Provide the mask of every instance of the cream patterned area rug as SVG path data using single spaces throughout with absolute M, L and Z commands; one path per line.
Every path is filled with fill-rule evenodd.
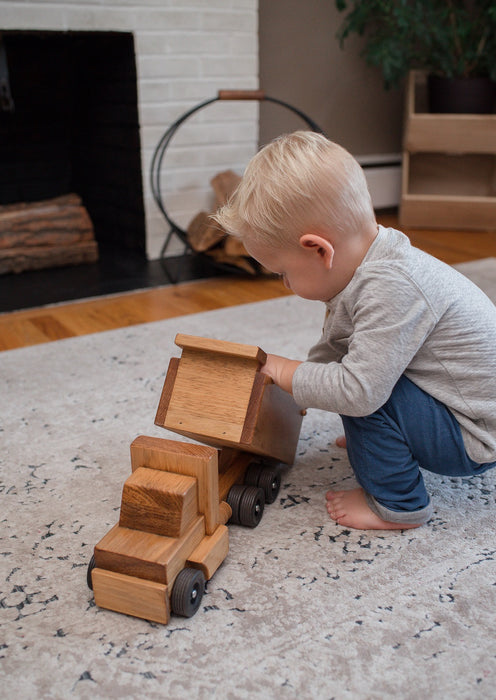
M 342 528 L 328 519 L 323 495 L 330 486 L 352 487 L 354 482 L 345 452 L 333 446 L 340 429 L 339 417 L 311 410 L 304 420 L 295 465 L 283 471 L 281 492 L 254 530 L 230 525 L 230 552 L 209 584 L 200 609 L 192 619 L 173 617 L 167 627 L 97 608 L 86 584 L 86 570 L 94 545 L 118 520 L 122 486 L 130 473 L 129 444 L 139 434 L 180 439 L 152 424 L 169 358 L 180 353 L 172 341 L 179 332 L 259 345 L 266 351 L 302 358 L 321 330 L 322 306 L 291 297 L 275 300 L 154 323 L 0 354 L 2 398 L 0 409 L 1 462 L 0 685 L 2 698 L 215 698 L 460 699 L 496 698 L 496 470 L 472 480 L 426 475 L 435 510 L 431 523 L 417 530 L 369 533 Z M 458 266 L 496 300 L 496 259 Z

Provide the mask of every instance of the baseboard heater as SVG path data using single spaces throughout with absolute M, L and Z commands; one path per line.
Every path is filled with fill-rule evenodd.
M 373 203 L 375 209 L 382 209 L 395 207 L 399 206 L 401 198 L 401 155 L 397 154 L 375 154 L 377 155 L 358 156 L 357 159 L 364 170 Z

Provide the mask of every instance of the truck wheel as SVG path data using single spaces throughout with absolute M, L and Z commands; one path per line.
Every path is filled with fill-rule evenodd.
M 264 493 L 262 489 L 254 486 L 238 485 L 234 485 L 230 490 L 227 497 L 227 501 L 232 510 L 231 523 L 238 524 L 248 527 L 256 527 L 259 523 L 262 517 L 264 509 L 265 501 Z
M 228 493 L 226 500 L 232 511 L 232 514 L 229 520 L 229 523 L 234 524 L 240 524 L 239 517 L 239 510 L 241 498 L 245 487 L 241 485 L 236 484 L 231 487 Z
M 245 475 L 245 484 L 256 486 L 263 489 L 265 497 L 265 502 L 269 504 L 273 503 L 276 499 L 280 489 L 281 481 L 280 475 L 276 469 L 255 463 L 249 465 Z
M 185 617 L 192 617 L 199 609 L 205 588 L 205 580 L 202 570 L 190 568 L 184 568 L 177 576 L 172 590 L 171 599 L 171 608 L 173 613 Z
M 95 567 L 96 565 L 95 558 L 94 554 L 93 554 L 90 560 L 87 570 L 87 584 L 90 589 L 93 590 L 92 577 L 92 571 Z
M 259 523 L 263 514 L 265 502 L 265 498 L 263 490 L 259 488 L 247 486 L 243 493 L 240 504 L 239 516 L 240 524 L 247 527 L 256 527 Z

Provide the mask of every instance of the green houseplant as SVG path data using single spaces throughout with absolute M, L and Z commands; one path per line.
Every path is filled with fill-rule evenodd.
M 365 45 L 362 53 L 367 63 L 381 69 L 386 88 L 398 86 L 409 71 L 414 69 L 426 71 L 433 83 L 438 78 L 447 79 L 451 85 L 465 86 L 474 80 L 477 86 L 485 85 L 489 91 L 489 111 L 492 111 L 496 76 L 496 0 L 335 0 L 336 7 L 341 12 L 346 13 L 337 35 L 342 45 L 350 35 L 357 34 L 365 38 Z M 440 89 L 437 81 L 436 90 Z

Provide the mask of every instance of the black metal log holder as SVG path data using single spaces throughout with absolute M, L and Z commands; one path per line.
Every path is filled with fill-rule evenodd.
M 309 117 L 305 113 L 293 106 L 281 100 L 268 96 L 261 90 L 219 90 L 216 97 L 203 101 L 186 112 L 173 123 L 164 133 L 155 149 L 152 159 L 150 172 L 152 193 L 157 206 L 167 222 L 169 229 L 161 249 L 160 258 L 164 271 L 170 282 L 174 284 L 179 281 L 180 272 L 174 276 L 170 273 L 165 263 L 167 249 L 175 235 L 184 245 L 183 257 L 188 253 L 207 258 L 212 266 L 233 273 L 241 273 L 240 269 L 223 263 L 219 263 L 204 254 L 193 251 L 188 241 L 187 232 L 183 229 L 172 219 L 167 210 L 161 193 L 162 169 L 165 153 L 173 137 L 184 122 L 197 112 L 218 101 L 263 101 L 275 103 L 291 111 L 299 117 L 315 132 L 323 133 L 322 129 Z

